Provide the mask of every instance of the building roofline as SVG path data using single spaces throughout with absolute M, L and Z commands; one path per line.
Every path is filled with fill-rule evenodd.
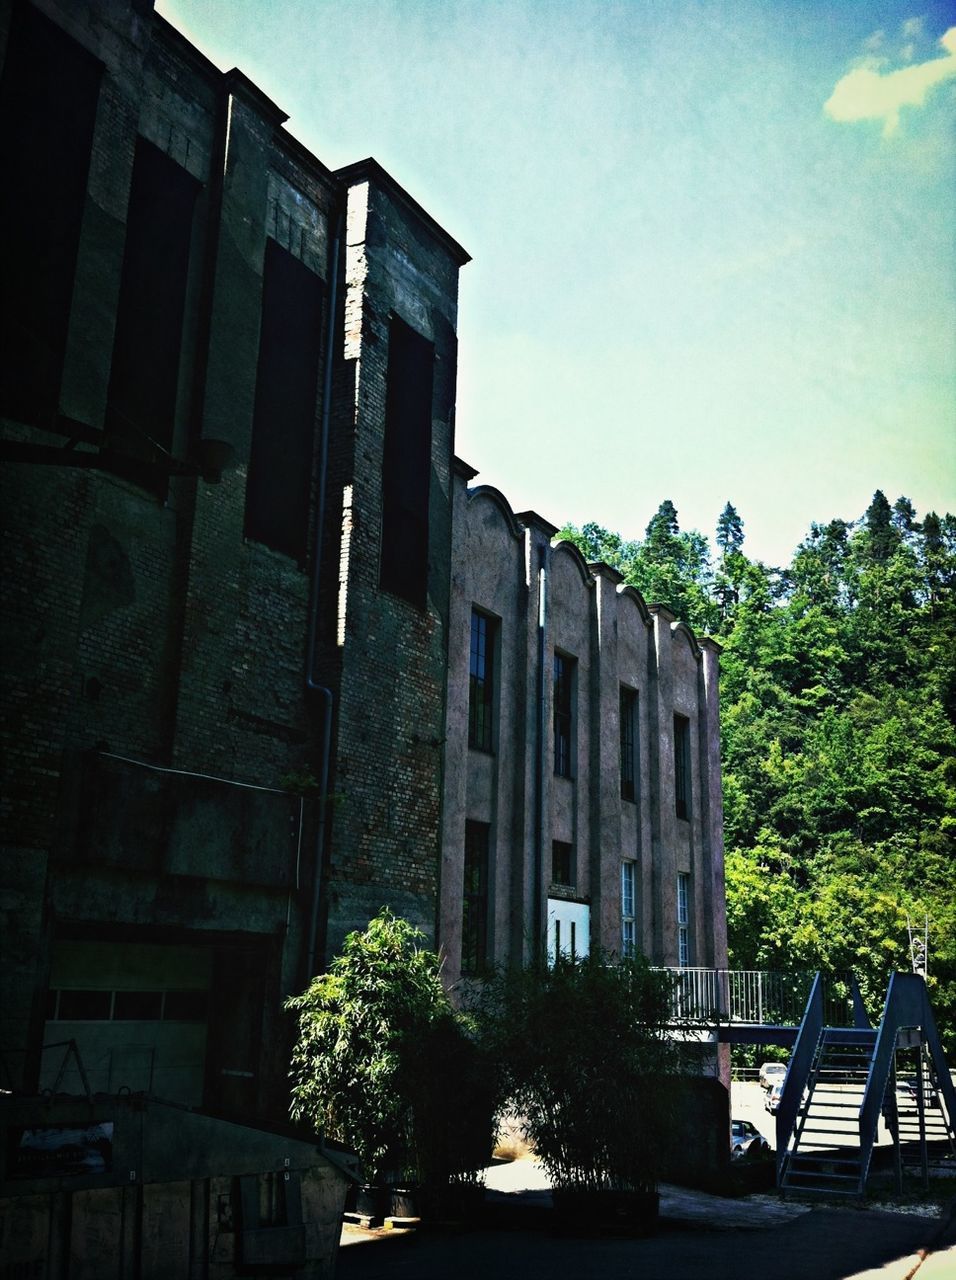
M 471 261 L 471 256 L 373 157 L 368 157 L 335 170 L 334 175 L 350 187 L 366 180 L 382 187 L 424 226 L 431 235 L 440 242 L 459 267 Z

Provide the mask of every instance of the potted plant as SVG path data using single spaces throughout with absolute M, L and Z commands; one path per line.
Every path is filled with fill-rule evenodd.
M 652 970 L 641 956 L 611 960 L 608 956 L 561 959 L 552 968 L 543 963 L 500 975 L 486 990 L 480 1014 L 486 1038 L 493 1045 L 505 1079 L 508 1100 L 538 1158 L 551 1178 L 553 1202 L 563 1228 L 607 1225 L 639 1231 L 658 1215 L 657 1179 L 674 1132 L 679 1102 L 681 1050 L 666 1034 L 670 1008 L 670 983 L 666 976 Z
M 388 1189 L 414 1165 L 412 1108 L 407 1089 L 407 1053 L 433 1020 L 447 1010 L 447 999 L 441 982 L 438 956 L 423 946 L 425 934 L 385 908 L 362 932 L 351 933 L 326 974 L 314 978 L 304 993 L 287 1001 L 287 1007 L 298 1015 L 299 1033 L 292 1056 L 292 1115 L 351 1147 L 360 1158 L 366 1184 L 358 1210 L 378 1218 L 389 1212 Z

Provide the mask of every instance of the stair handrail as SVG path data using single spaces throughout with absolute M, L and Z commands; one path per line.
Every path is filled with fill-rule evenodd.
M 776 1161 L 778 1186 L 781 1181 L 802 1097 L 824 1022 L 824 984 L 822 975 L 818 970 L 814 980 L 790 1059 L 776 1115 Z
M 956 1093 L 949 1067 L 943 1055 L 940 1039 L 924 979 L 920 976 L 923 999 L 923 1021 L 924 1039 L 934 1065 L 937 1089 L 944 1101 L 950 1135 L 956 1141 Z
M 900 1030 L 907 1027 L 920 1027 L 930 1050 L 951 1120 L 956 1114 L 953 1086 L 944 1060 L 923 977 L 919 974 L 894 972 L 891 976 L 859 1114 L 861 1166 L 861 1189 L 865 1186 L 879 1119 L 895 1058 L 895 1051 Z

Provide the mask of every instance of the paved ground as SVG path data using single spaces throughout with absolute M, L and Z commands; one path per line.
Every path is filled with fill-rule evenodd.
M 956 1203 L 941 1218 L 927 1211 L 889 1212 L 890 1206 L 833 1208 L 783 1202 L 774 1194 L 729 1199 L 666 1185 L 661 1187 L 661 1221 L 655 1234 L 641 1239 L 575 1237 L 556 1233 L 551 1222 L 549 1180 L 532 1159 L 520 1159 L 487 1170 L 488 1199 L 505 1205 L 519 1203 L 540 1213 L 537 1228 L 464 1230 L 452 1234 L 425 1230 L 402 1232 L 344 1230 L 336 1280 L 841 1280 L 956 1280 Z M 733 1117 L 750 1119 L 774 1147 L 775 1118 L 763 1109 L 765 1093 L 755 1084 L 735 1084 L 732 1099 Z
M 369 1233 L 346 1229 L 339 1258 L 336 1280 L 699 1280 L 956 1280 L 956 1205 L 944 1219 L 859 1207 L 833 1209 L 782 1202 L 773 1195 L 756 1195 L 736 1200 L 663 1186 L 659 1230 L 641 1239 L 583 1238 L 555 1234 L 547 1214 L 538 1229 L 390 1232 Z M 487 1179 L 490 1199 L 544 1209 L 551 1202 L 546 1176 L 530 1159 L 490 1168 Z

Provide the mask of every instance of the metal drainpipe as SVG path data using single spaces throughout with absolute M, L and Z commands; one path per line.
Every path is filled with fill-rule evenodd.
M 547 548 L 539 544 L 538 565 L 538 636 L 537 659 L 537 719 L 535 787 L 535 835 L 533 888 L 534 896 L 533 910 L 534 944 L 536 949 L 544 943 L 546 954 L 546 940 L 542 938 L 543 840 L 544 749 L 546 724 L 545 719 L 545 673 L 547 605 Z
M 340 206 L 337 216 L 331 251 L 327 332 L 321 420 L 316 523 L 306 661 L 305 686 L 307 702 L 319 705 L 322 726 L 319 777 L 319 807 L 310 916 L 304 980 L 307 984 L 314 975 L 322 874 L 325 848 L 326 804 L 330 766 L 332 719 L 334 697 L 331 689 L 315 681 L 315 650 L 318 626 L 319 598 L 321 579 L 321 557 L 324 525 L 333 362 L 337 316 L 338 273 L 344 211 Z

